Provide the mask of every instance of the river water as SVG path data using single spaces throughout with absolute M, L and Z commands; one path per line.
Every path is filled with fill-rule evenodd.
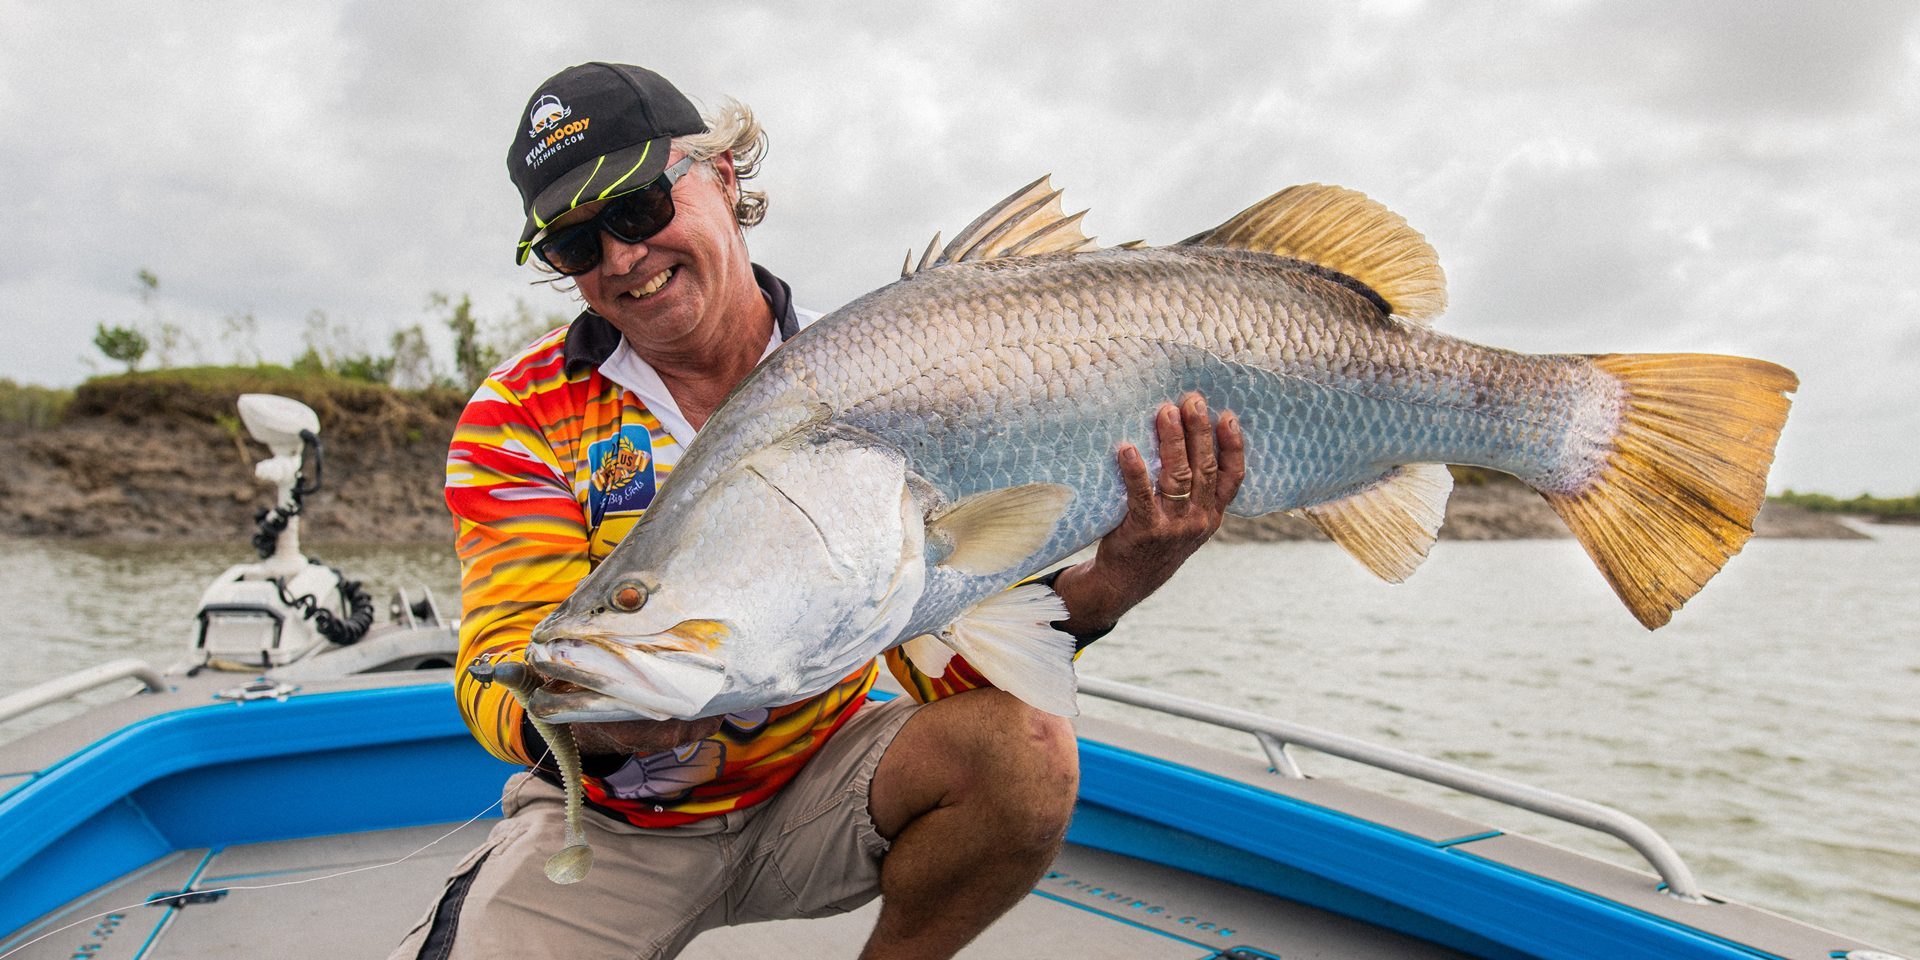
M 1920 527 L 1874 527 L 1874 541 L 1756 541 L 1667 627 L 1650 633 L 1635 624 L 1572 541 L 1442 542 L 1412 581 L 1395 587 L 1377 582 L 1329 543 L 1212 545 L 1200 552 L 1169 585 L 1082 657 L 1080 670 L 1363 737 L 1614 806 L 1645 820 L 1673 842 L 1707 890 L 1913 954 L 1920 953 L 1920 590 Z M 183 655 L 199 590 L 226 564 L 251 559 L 244 547 L 105 547 L 8 540 L 0 549 L 0 617 L 12 632 L 0 695 L 93 663 L 130 655 L 164 666 Z M 1560 823 L 1299 750 L 1308 773 L 1341 776 L 1617 862 L 1640 865 L 1625 845 Z M 447 547 L 328 547 L 314 552 L 372 586 L 382 609 L 392 588 L 426 585 L 451 609 L 457 572 Z M 1088 697 L 1085 710 L 1258 756 L 1251 737 L 1154 717 Z M 0 728 L 8 738 L 31 724 L 23 720 Z

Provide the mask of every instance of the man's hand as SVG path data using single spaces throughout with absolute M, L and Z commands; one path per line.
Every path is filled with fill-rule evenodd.
M 1245 442 L 1236 416 L 1225 412 L 1216 426 L 1210 421 L 1204 399 L 1197 393 L 1187 393 L 1178 405 L 1162 404 L 1155 421 L 1162 471 L 1156 485 L 1139 450 L 1129 443 L 1118 450 L 1119 467 L 1129 496 L 1125 519 L 1099 542 L 1094 558 L 1063 571 L 1053 585 L 1071 614 L 1062 625 L 1069 633 L 1090 634 L 1112 627 L 1119 617 L 1166 582 L 1180 565 L 1215 533 L 1245 476 Z
M 646 755 L 711 736 L 718 731 L 723 719 L 717 716 L 688 720 L 640 720 L 598 723 L 569 723 L 581 754 L 593 755 Z

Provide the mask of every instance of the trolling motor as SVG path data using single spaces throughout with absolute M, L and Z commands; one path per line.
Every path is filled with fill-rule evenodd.
M 247 670 L 279 666 L 298 660 L 327 644 L 349 645 L 361 639 L 373 624 L 373 602 L 358 582 L 344 578 L 339 570 L 302 555 L 297 537 L 304 498 L 320 489 L 322 458 L 317 414 L 306 405 L 288 398 L 265 394 L 243 394 L 238 401 L 240 417 L 249 434 L 274 454 L 255 465 L 255 478 L 278 489 L 275 505 L 257 511 L 253 542 L 260 562 L 236 565 L 223 572 L 204 593 L 196 618 L 191 646 L 198 663 Z

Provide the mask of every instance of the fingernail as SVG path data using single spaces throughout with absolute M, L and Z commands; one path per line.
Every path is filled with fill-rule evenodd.
M 1196 406 L 1197 412 L 1204 415 L 1207 411 L 1207 405 L 1203 396 L 1197 400 Z

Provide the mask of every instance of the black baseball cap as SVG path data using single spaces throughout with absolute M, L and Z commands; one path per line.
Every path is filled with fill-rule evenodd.
M 521 194 L 527 218 L 516 253 L 516 262 L 525 263 L 533 237 L 556 217 L 582 204 L 629 192 L 646 185 L 667 167 L 672 137 L 704 132 L 707 128 L 693 104 L 669 82 L 650 70 L 633 65 L 593 62 L 567 68 L 542 83 L 528 101 L 507 159 L 509 174 Z

